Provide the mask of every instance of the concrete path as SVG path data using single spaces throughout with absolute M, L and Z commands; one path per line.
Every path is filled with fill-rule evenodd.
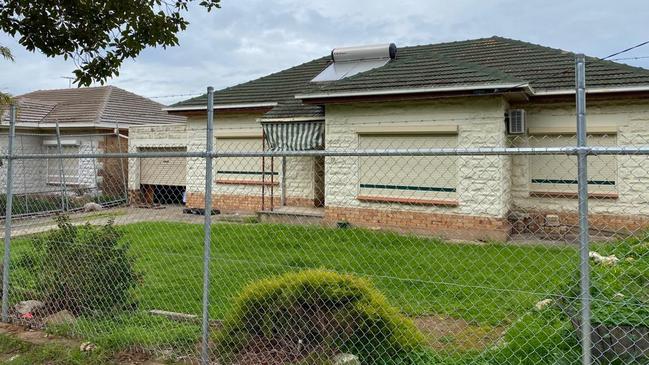
M 88 223 L 95 224 L 106 224 L 110 219 L 114 220 L 115 224 L 120 225 L 149 221 L 169 221 L 176 222 L 195 223 L 199 224 L 203 222 L 203 217 L 199 215 L 185 214 L 182 211 L 183 207 L 179 206 L 164 206 L 160 209 L 153 209 L 129 207 L 122 207 L 106 209 L 100 211 L 87 213 L 71 213 L 69 216 L 73 224 L 79 225 Z M 49 216 L 47 217 L 38 217 L 14 219 L 12 221 L 11 238 L 48 231 L 56 228 L 55 216 Z M 4 220 L 1 223 L 2 225 L 1 233 L 4 238 Z

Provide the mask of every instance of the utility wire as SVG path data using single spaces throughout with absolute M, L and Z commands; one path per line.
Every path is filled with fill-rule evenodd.
M 639 57 L 635 57 L 617 58 L 613 58 L 609 60 L 613 61 L 632 60 L 647 59 L 649 59 L 649 56 L 637 56 Z
M 145 96 L 150 99 L 167 98 L 178 97 L 193 96 L 197 96 L 205 94 L 203 93 L 186 93 L 184 94 L 175 94 L 167 95 L 149 96 Z
M 603 58 L 602 59 L 602 60 L 606 60 L 612 57 L 625 53 L 629 51 L 643 46 L 649 44 L 649 40 L 648 40 L 628 48 L 612 54 Z

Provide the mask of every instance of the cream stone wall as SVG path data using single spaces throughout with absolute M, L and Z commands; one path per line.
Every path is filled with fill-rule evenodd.
M 262 150 L 262 129 L 258 119 L 263 115 L 259 113 L 252 114 L 242 113 L 222 114 L 216 113 L 214 126 L 215 143 L 214 147 L 217 152 L 220 145 L 228 145 L 229 151 L 250 151 L 250 142 L 240 149 L 227 141 L 238 140 L 242 138 L 258 140 L 258 150 Z M 312 157 L 289 157 L 286 163 L 286 199 L 297 198 L 313 199 L 313 168 Z M 188 151 L 204 151 L 206 147 L 206 117 L 190 117 L 187 123 Z M 188 159 L 187 192 L 201 193 L 205 190 L 204 159 Z M 261 196 L 262 185 L 228 184 L 220 184 L 216 183 L 212 194 L 221 195 Z M 274 178 L 277 183 L 274 187 L 274 196 L 279 197 L 281 193 L 279 182 L 281 178 L 281 158 L 274 158 L 274 171 L 278 173 Z M 237 158 L 237 163 L 246 168 L 253 166 L 261 167 L 261 158 Z M 219 164 L 215 159 L 213 175 L 217 178 L 217 168 Z M 266 159 L 266 171 L 270 173 L 270 159 Z M 266 185 L 266 195 L 269 196 L 270 187 Z M 267 176 L 268 182 L 271 177 Z
M 649 146 L 649 101 L 644 100 L 622 99 L 615 101 L 587 101 L 587 132 L 591 133 L 616 137 L 618 146 Z M 616 190 L 619 197 L 611 199 L 599 199 L 593 198 L 589 200 L 589 209 L 592 213 L 633 215 L 638 214 L 649 214 L 649 158 L 645 156 L 616 156 L 617 168 Z M 575 133 L 576 129 L 575 102 L 566 102 L 539 102 L 512 106 L 524 108 L 527 114 L 528 126 L 533 135 L 517 137 L 511 142 L 513 146 L 528 146 L 530 138 L 545 139 L 552 139 L 559 133 Z M 530 156 L 517 156 L 513 158 L 512 181 L 512 209 L 520 211 L 533 210 L 564 212 L 577 212 L 577 200 L 573 198 L 530 197 Z M 572 162 L 576 172 L 576 157 Z M 596 155 L 588 159 L 599 159 Z
M 183 124 L 175 125 L 139 126 L 132 126 L 129 128 L 128 153 L 134 153 L 143 148 L 174 148 L 187 146 L 187 127 Z M 129 190 L 136 190 L 140 188 L 140 159 L 131 157 L 128 161 L 128 168 L 129 172 L 128 187 Z
M 458 147 L 504 147 L 507 142 L 503 117 L 507 104 L 501 97 L 469 97 L 416 102 L 374 103 L 329 105 L 326 109 L 326 145 L 328 150 L 357 150 L 359 141 L 358 131 L 368 127 L 387 128 L 395 130 L 417 126 L 424 130 L 447 130 L 449 126 L 457 126 Z M 457 206 L 420 206 L 404 204 L 397 209 L 413 211 L 483 216 L 500 218 L 506 216 L 510 205 L 510 158 L 503 156 L 458 157 Z M 327 157 L 325 165 L 326 171 L 326 198 L 327 206 L 385 209 L 395 209 L 395 204 L 389 203 L 364 202 L 355 199 L 359 192 L 359 157 Z M 428 170 L 418 172 L 429 175 L 432 180 L 436 174 L 445 172 Z M 378 164 L 376 174 L 391 173 Z

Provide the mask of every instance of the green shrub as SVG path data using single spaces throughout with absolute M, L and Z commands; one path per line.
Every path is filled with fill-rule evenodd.
M 219 355 L 229 360 L 236 359 L 252 349 L 275 347 L 273 351 L 285 351 L 287 347 L 298 346 L 290 350 L 300 352 L 298 358 L 311 359 L 318 354 L 329 356 L 338 352 L 346 352 L 356 354 L 364 364 L 401 364 L 414 353 L 423 350 L 423 338 L 412 322 L 403 316 L 367 281 L 357 277 L 320 270 L 308 270 L 282 275 L 248 285 L 236 300 L 233 309 L 225 319 L 222 329 L 215 334 L 215 341 Z
M 649 326 L 649 267 L 649 231 L 637 233 L 631 237 L 606 244 L 594 245 L 592 249 L 604 256 L 614 255 L 620 260 L 615 265 L 595 264 L 591 259 L 591 272 L 592 318 L 593 322 L 612 325 Z M 569 303 L 574 310 L 581 308 L 579 300 L 579 276 L 576 272 L 573 284 L 568 292 Z
M 133 308 L 135 304 L 131 292 L 140 282 L 140 275 L 134 268 L 134 258 L 130 256 L 128 244 L 121 242 L 122 235 L 111 220 L 104 226 L 95 226 L 88 224 L 81 226 L 72 225 L 66 216 L 57 216 L 58 229 L 52 231 L 34 238 L 35 264 L 31 263 L 40 295 L 48 307 L 53 311 L 66 309 L 76 314 L 103 314 Z

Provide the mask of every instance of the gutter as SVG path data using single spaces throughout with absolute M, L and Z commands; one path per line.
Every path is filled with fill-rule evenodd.
M 324 121 L 326 117 L 322 116 L 320 117 L 290 117 L 284 118 L 280 117 L 276 118 L 258 118 L 257 121 L 261 123 L 284 122 L 297 122 L 320 121 Z
M 586 88 L 586 93 L 589 94 L 616 93 L 637 92 L 645 92 L 649 91 L 649 86 L 630 86 L 628 87 L 621 87 L 599 88 Z M 557 90 L 545 90 L 534 92 L 533 95 L 539 96 L 562 95 L 570 95 L 575 94 L 575 89 L 559 89 Z
M 225 104 L 215 105 L 214 109 L 218 110 L 239 109 L 256 108 L 273 107 L 279 104 L 276 102 L 261 102 L 257 103 L 252 103 L 230 104 Z M 169 107 L 161 109 L 164 111 L 207 111 L 207 105 L 196 105 L 194 106 L 189 106 Z
M 457 86 L 439 87 L 413 88 L 407 88 L 379 90 L 358 91 L 344 92 L 331 92 L 308 94 L 299 94 L 294 97 L 297 99 L 302 99 L 306 100 L 311 99 L 334 98 L 348 97 L 367 96 L 401 95 L 408 94 L 435 93 L 482 90 L 501 89 L 506 89 L 503 91 L 508 91 L 512 89 L 522 89 L 531 94 L 535 93 L 528 83 L 511 83 L 509 84 L 490 84 L 468 85 Z

